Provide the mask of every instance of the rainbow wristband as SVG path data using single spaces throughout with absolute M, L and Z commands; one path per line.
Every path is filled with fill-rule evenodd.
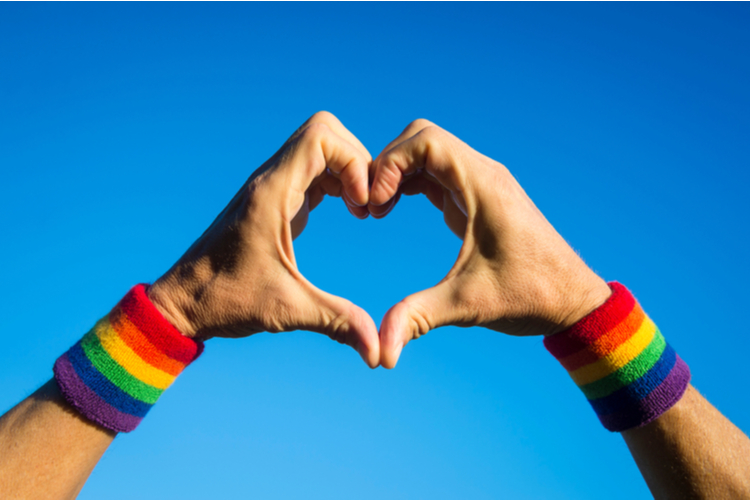
M 53 369 L 56 380 L 65 399 L 86 418 L 116 432 L 129 432 L 135 429 L 165 389 L 171 384 L 184 368 L 198 357 L 204 345 L 184 336 L 162 316 L 145 294 L 148 286 L 141 284 L 132 288 L 112 311 L 95 325 L 87 334 L 56 361 Z
M 622 284 L 611 282 L 612 295 L 604 304 L 567 330 L 545 338 L 544 345 L 560 362 L 586 396 L 604 427 L 611 431 L 620 432 L 645 425 L 662 415 L 681 399 L 690 381 L 690 369 L 666 342 L 658 328 L 644 312 L 631 293 Z

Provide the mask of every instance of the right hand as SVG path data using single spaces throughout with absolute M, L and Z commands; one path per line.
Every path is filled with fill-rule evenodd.
M 372 163 L 369 209 L 374 218 L 384 217 L 395 205 L 401 195 L 425 194 L 432 203 L 443 212 L 446 225 L 464 241 L 458 257 L 449 274 L 435 286 L 407 297 L 387 311 L 380 328 L 381 365 L 387 368 L 394 368 L 405 344 L 435 328 L 448 325 L 465 326 L 482 326 L 513 335 L 548 335 L 564 330 L 603 303 L 611 293 L 608 285 L 587 266 L 543 216 L 508 170 L 501 164 L 475 151 L 454 136 L 426 120 L 417 120 L 409 125 Z

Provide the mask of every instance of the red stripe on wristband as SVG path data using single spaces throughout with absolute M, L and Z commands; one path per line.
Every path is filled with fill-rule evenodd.
M 657 327 L 643 311 L 631 293 L 618 282 L 609 283 L 613 293 L 604 304 L 567 330 L 545 338 L 544 345 L 563 365 L 588 399 L 605 428 L 619 432 L 649 423 L 671 408 L 684 394 L 690 379 L 690 369 L 666 342 Z
M 86 418 L 116 432 L 128 432 L 134 430 L 162 393 L 185 367 L 199 356 L 204 344 L 185 337 L 165 319 L 147 297 L 145 285 L 138 285 L 127 293 L 117 306 L 77 343 L 57 360 L 54 366 L 55 377 L 65 399 Z

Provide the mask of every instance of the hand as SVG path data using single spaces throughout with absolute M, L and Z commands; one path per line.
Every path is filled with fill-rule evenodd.
M 330 113 L 321 112 L 311 118 L 265 163 L 254 173 L 203 235 L 195 242 L 175 265 L 150 288 L 149 297 L 160 310 L 184 335 L 204 340 L 213 337 L 243 337 L 262 331 L 279 332 L 301 329 L 319 332 L 355 348 L 371 368 L 379 364 L 379 339 L 375 324 L 365 311 L 346 300 L 329 294 L 317 288 L 304 278 L 297 268 L 292 241 L 304 229 L 310 211 L 321 202 L 325 195 L 342 196 L 351 212 L 360 219 L 368 216 L 368 167 L 372 158 L 362 144 Z
M 401 195 L 424 194 L 443 214 L 447 226 L 464 241 L 457 260 L 448 275 L 436 286 L 405 298 L 387 312 L 381 324 L 381 364 L 388 369 L 394 367 L 405 344 L 435 328 L 446 325 L 467 326 L 482 326 L 513 335 L 549 335 L 567 328 L 600 305 L 609 297 L 610 291 L 606 283 L 587 267 L 539 211 L 507 169 L 501 164 L 480 154 L 451 134 L 425 120 L 417 120 L 408 126 L 372 163 L 369 211 L 376 218 L 384 217 L 395 205 Z

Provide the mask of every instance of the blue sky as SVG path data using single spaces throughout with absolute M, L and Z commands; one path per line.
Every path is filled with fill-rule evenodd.
M 156 280 L 209 224 L 245 180 L 308 116 L 322 108 L 333 112 L 375 155 L 414 118 L 428 118 L 509 167 L 541 210 L 591 266 L 606 279 L 626 283 L 693 371 L 693 384 L 744 431 L 750 430 L 750 404 L 746 395 L 748 267 L 750 93 L 750 6 L 743 4 L 4 4 L 0 4 L 0 215 L 3 231 L 0 253 L 5 284 L 0 294 L 0 411 L 9 408 L 50 377 L 52 363 L 135 283 Z M 368 370 L 354 351 L 313 333 L 260 334 L 242 341 L 210 340 L 203 357 L 181 376 L 135 433 L 118 437 L 84 488 L 81 498 L 446 499 L 601 499 L 644 498 L 648 492 L 620 437 L 604 430 L 578 390 L 537 338 L 516 339 L 483 329 L 443 328 L 407 346 L 396 370 Z M 299 266 L 311 281 L 364 307 L 378 323 L 392 303 L 443 278 L 461 246 L 426 199 L 405 199 L 386 220 L 354 220 L 338 199 L 324 201 L 295 245 Z

